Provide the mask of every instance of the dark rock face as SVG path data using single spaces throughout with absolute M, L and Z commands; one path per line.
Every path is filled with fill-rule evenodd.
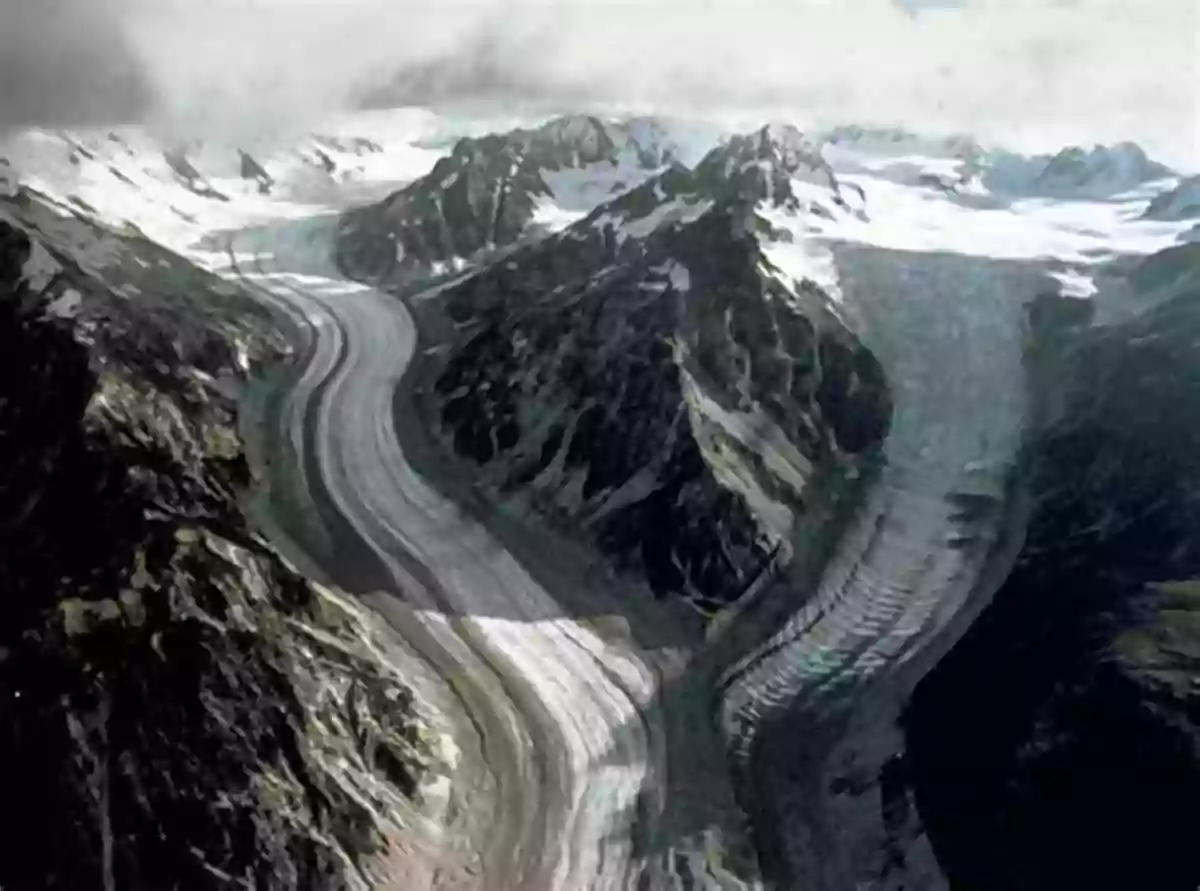
M 1065 148 L 1054 155 L 1037 155 L 1029 157 L 1002 152 L 992 152 L 978 161 L 983 181 L 992 190 L 1001 193 L 1039 195 L 1065 198 L 1080 197 L 1105 198 L 1136 188 L 1146 183 L 1177 175 L 1171 168 L 1149 157 L 1140 146 L 1128 141 L 1108 145 L 1096 145 L 1088 149 L 1077 146 Z
M 634 134 L 647 127 L 608 125 L 593 117 L 571 116 L 554 119 L 539 128 L 458 140 L 450 154 L 439 160 L 431 172 L 381 202 L 344 215 L 338 243 L 338 263 L 353 276 L 402 283 L 427 274 L 433 265 L 476 259 L 480 252 L 510 246 L 529 234 L 538 200 L 552 194 L 545 175 L 564 170 L 581 170 L 591 167 L 616 167 L 625 152 L 631 165 L 644 170 L 646 176 L 671 161 L 671 153 L 644 137 L 640 143 Z
M 183 185 L 196 194 L 200 196 L 228 202 L 229 198 L 212 187 L 194 167 L 184 151 L 168 151 L 163 153 L 165 161 Z
M 502 136 L 490 135 L 477 140 L 461 140 L 450 155 L 441 159 L 427 176 L 379 204 L 346 215 L 338 260 L 347 268 L 361 275 L 390 275 L 397 266 L 420 273 L 436 262 L 471 257 L 487 246 L 501 246 L 515 242 L 531 218 L 536 197 L 547 191 L 538 171 L 525 163 L 521 145 Z
M 831 474 L 855 474 L 887 430 L 891 399 L 876 360 L 828 308 L 828 297 L 809 282 L 796 291 L 777 276 L 762 252 L 753 207 L 760 194 L 722 179 L 715 194 L 703 178 L 676 166 L 605 205 L 560 235 L 515 252 L 447 291 L 436 302 L 456 329 L 432 396 L 441 427 L 455 451 L 482 466 L 484 484 L 513 503 L 527 505 L 599 545 L 617 564 L 645 578 L 657 593 L 682 595 L 707 614 L 737 599 L 773 559 L 786 559 L 794 514 L 805 509 L 812 485 Z
M 1024 549 L 994 603 L 951 654 L 918 688 L 907 717 L 908 756 L 917 804 L 952 887 L 974 891 L 1032 891 L 1069 888 L 1192 890 L 1200 883 L 1200 857 L 1194 839 L 1195 815 L 1200 804 L 1200 694 L 1195 682 L 1200 643 L 1195 579 L 1200 576 L 1200 539 L 1195 535 L 1200 495 L 1200 291 L 1194 285 L 1178 298 L 1132 322 L 1108 329 L 1087 329 L 1080 314 L 1042 305 L 1033 326 L 1045 334 L 1039 347 L 1047 424 L 1034 450 L 1033 490 L 1038 497 Z
M 1038 178 L 1039 183 L 1055 187 L 1085 187 L 1098 178 L 1126 175 L 1130 182 L 1143 182 L 1172 175 L 1170 168 L 1149 158 L 1141 147 L 1133 143 L 1124 142 L 1109 146 L 1096 146 L 1089 150 L 1078 147 L 1067 148 L 1052 157 Z
M 793 125 L 767 125 L 754 133 L 734 136 L 724 145 L 710 152 L 696 168 L 696 176 L 708 189 L 722 192 L 729 197 L 753 198 L 796 210 L 801 201 L 795 194 L 795 184 L 802 183 L 820 186 L 840 200 L 840 188 L 833 171 L 821 156 L 819 147 L 810 141 Z
M 238 152 L 240 160 L 240 176 L 244 179 L 251 180 L 257 183 L 260 194 L 269 194 L 274 183 L 273 179 L 262 165 L 248 153 L 239 149 Z
M 236 501 L 252 476 L 236 432 L 233 398 L 244 363 L 278 356 L 284 345 L 272 316 L 170 253 L 57 216 L 25 192 L 0 207 L 0 579 L 0 768 L 7 839 L 0 861 L 0 885 L 7 889 L 197 888 L 330 889 L 350 887 L 348 865 L 379 847 L 378 817 L 391 788 L 398 797 L 415 792 L 424 747 L 406 689 L 354 648 L 355 620 L 293 573 L 245 523 Z

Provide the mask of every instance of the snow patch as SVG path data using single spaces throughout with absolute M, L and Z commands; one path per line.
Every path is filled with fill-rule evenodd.
M 794 517 L 789 507 L 765 492 L 752 469 L 724 439 L 737 444 L 763 461 L 768 470 L 800 496 L 805 492 L 813 472 L 812 464 L 796 447 L 782 430 L 756 404 L 751 411 L 729 411 L 708 395 L 684 366 L 677 346 L 677 354 L 685 402 L 706 461 L 723 487 L 742 495 L 758 516 L 781 538 L 790 532 Z
M 832 251 L 818 240 L 809 236 L 814 231 L 808 218 L 774 208 L 767 204 L 761 204 L 756 212 L 775 229 L 784 231 L 790 237 L 762 240 L 761 249 L 770 266 L 781 274 L 786 285 L 795 294 L 799 284 L 807 280 L 817 285 L 835 300 L 840 300 L 837 271 Z
M 33 292 L 42 292 L 62 270 L 61 266 L 38 239 L 30 239 L 30 250 L 29 255 L 22 267 L 22 278 Z
M 71 319 L 75 317 L 82 305 L 82 295 L 76 289 L 66 289 L 62 294 L 48 305 L 47 312 L 60 318 Z
M 1060 283 L 1060 296 L 1071 297 L 1082 299 L 1088 299 L 1097 293 L 1098 289 L 1092 276 L 1078 269 L 1069 269 L 1069 270 L 1050 273 L 1050 276 Z
M 682 293 L 689 291 L 691 287 L 691 280 L 689 271 L 687 267 L 680 263 L 672 263 L 669 272 L 669 278 L 672 288 L 676 291 Z
M 647 237 L 664 225 L 689 223 L 697 219 L 709 210 L 713 206 L 713 201 L 705 200 L 691 202 L 681 199 L 675 199 L 656 206 L 649 214 L 639 218 L 630 218 L 624 215 L 605 212 L 596 217 L 592 222 L 592 226 L 600 232 L 611 226 L 614 230 L 619 244 L 630 238 L 641 239 Z
M 542 172 L 542 179 L 550 193 L 550 199 L 564 211 L 585 214 L 616 196 L 636 187 L 654 174 L 656 170 L 642 168 L 627 160 L 614 166 L 608 163 L 589 164 L 576 169 L 566 169 Z
M 552 233 L 557 233 L 576 223 L 586 215 L 585 211 L 567 209 L 558 204 L 553 198 L 543 197 L 537 201 L 531 221 L 533 225 Z
M 470 264 L 464 257 L 454 256 L 445 261 L 433 261 L 430 266 L 430 272 L 433 277 L 439 277 L 447 275 L 453 272 L 461 272 L 467 268 Z
M 188 255 L 204 233 L 240 228 L 274 219 L 305 217 L 379 199 L 431 169 L 442 152 L 413 144 L 431 131 L 436 117 L 429 112 L 402 109 L 350 114 L 320 128 L 327 136 L 304 136 L 268 142 L 252 140 L 236 144 L 213 140 L 176 145 L 160 141 L 152 132 L 136 126 L 65 131 L 27 130 L 7 135 L 0 152 L 11 163 L 12 177 L 0 167 L 0 197 L 13 197 L 18 175 L 24 185 L 66 205 L 71 195 L 86 203 L 100 220 L 118 228 L 133 226 L 151 239 Z M 197 194 L 179 179 L 165 156 L 182 153 L 203 182 L 230 199 L 227 203 Z M 261 194 L 258 181 L 242 177 L 243 154 L 249 154 L 274 182 L 269 194 Z M 317 150 L 331 161 L 339 177 L 328 175 L 317 158 Z

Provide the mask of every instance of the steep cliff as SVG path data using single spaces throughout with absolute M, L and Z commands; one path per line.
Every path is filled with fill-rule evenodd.
M 237 432 L 235 399 L 249 369 L 287 353 L 279 322 L 242 294 L 163 249 L 103 229 L 20 188 L 0 204 L 0 579 L 0 767 L 6 842 L 0 861 L 0 885 L 7 889 L 359 888 L 414 799 L 433 748 L 401 677 L 383 656 L 391 645 L 385 631 L 357 607 L 304 581 L 246 524 L 237 502 L 254 480 Z
M 450 320 L 428 406 L 453 450 L 482 467 L 481 485 L 511 507 L 527 508 L 594 543 L 661 594 L 679 593 L 708 614 L 739 598 L 762 572 L 791 558 L 797 516 L 821 492 L 858 477 L 889 426 L 890 396 L 877 362 L 857 339 L 830 294 L 805 274 L 801 227 L 808 213 L 854 213 L 828 169 L 794 130 L 766 129 L 723 145 L 691 172 L 677 165 L 598 208 L 558 234 L 508 255 L 415 308 L 424 321 Z
M 1048 300 L 1036 305 L 1032 353 L 1044 427 L 1032 445 L 1031 490 L 1036 498 L 1026 540 L 1013 571 L 981 619 L 917 690 L 907 717 L 908 770 L 917 805 L 952 887 L 971 891 L 1153 888 L 1157 891 L 1192 891 L 1200 881 L 1200 861 L 1194 841 L 1195 814 L 1200 804 L 1200 703 L 1195 678 L 1200 642 L 1194 581 L 1200 574 L 1196 519 L 1200 496 L 1200 293 L 1196 248 L 1188 246 L 1164 257 L 1175 271 L 1190 265 L 1192 285 L 1137 319 L 1107 328 L 1088 328 L 1087 303 Z

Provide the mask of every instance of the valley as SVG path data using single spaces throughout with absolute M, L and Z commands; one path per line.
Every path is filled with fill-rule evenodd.
M 918 808 L 889 811 L 896 795 L 911 803 L 920 790 L 892 778 L 906 751 L 903 715 L 919 686 L 976 622 L 1020 559 L 1034 500 L 1028 469 L 1049 409 L 1030 370 L 1030 306 L 1045 298 L 1127 317 L 1131 289 L 1151 308 L 1179 295 L 1112 270 L 1180 248 L 1191 226 L 1178 178 L 1125 145 L 1015 160 L 973 143 L 851 129 L 813 138 L 784 123 L 737 135 L 669 119 L 569 116 L 445 140 L 432 112 L 365 113 L 291 147 L 160 146 L 144 132 L 26 133 L 3 150 L 10 187 L 33 189 L 56 210 L 161 245 L 234 285 L 289 324 L 294 361 L 251 420 L 268 487 L 255 509 L 277 549 L 367 604 L 406 642 L 401 671 L 454 741 L 456 755 L 442 759 L 404 842 L 418 887 L 489 891 L 672 888 L 940 889 L 952 887 Z

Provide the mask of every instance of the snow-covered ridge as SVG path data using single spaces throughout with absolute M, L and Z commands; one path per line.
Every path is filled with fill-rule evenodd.
M 394 133 L 376 133 L 368 126 L 358 136 L 346 135 L 330 125 L 334 135 L 303 135 L 289 142 L 170 139 L 133 126 L 80 130 L 28 130 L 11 135 L 0 147 L 0 156 L 8 161 L 7 173 L 0 167 L 0 188 L 12 191 L 18 182 L 109 225 L 134 229 L 179 248 L 191 242 L 197 232 L 233 226 L 249 220 L 310 213 L 313 207 L 334 207 L 379 196 L 381 191 L 426 171 L 437 154 L 411 146 L 412 134 L 398 141 Z
M 677 161 L 677 154 L 687 153 L 661 122 L 646 117 L 607 121 L 591 115 L 567 115 L 549 119 L 538 126 L 458 139 L 427 173 L 394 192 L 381 202 L 346 215 L 339 241 L 339 261 L 358 276 L 409 282 L 426 277 L 439 264 L 483 261 L 493 252 L 529 238 L 560 231 L 615 196 L 628 192 Z
M 561 233 L 581 221 L 594 228 L 611 229 L 617 243 L 644 238 L 664 225 L 690 220 L 737 195 L 753 207 L 754 228 L 775 272 L 793 283 L 812 282 L 837 299 L 837 274 L 825 245 L 846 241 L 919 251 L 942 250 L 974 256 L 1064 259 L 1073 293 L 1089 292 L 1090 269 L 1103 259 L 1124 253 L 1146 253 L 1173 243 L 1183 232 L 1178 225 L 1132 223 L 1160 187 L 1153 184 L 1126 198 L 1097 200 L 1086 188 L 1048 203 L 1035 194 L 997 190 L 996 183 L 1018 167 L 1026 173 L 1023 189 L 1034 192 L 1031 176 L 1045 187 L 1081 154 L 1072 150 L 1038 159 L 985 150 L 968 137 L 928 138 L 908 133 L 849 128 L 812 139 L 791 124 L 773 124 L 717 142 L 692 167 L 678 162 L 665 169 L 641 166 L 626 131 L 646 130 L 659 145 L 676 139 L 670 124 L 651 118 L 625 123 L 573 115 L 536 128 L 513 131 L 527 148 L 519 156 L 535 179 L 529 213 L 516 220 L 520 235 Z M 1130 181 L 1162 171 L 1135 146 L 1126 144 L 1083 154 L 1086 168 L 1108 177 L 1091 185 L 1107 194 L 1116 175 Z M 505 211 L 513 213 L 514 193 L 509 191 Z M 656 160 L 672 157 L 666 150 Z
M 1166 170 L 1130 144 L 1030 158 L 996 151 L 964 161 L 976 149 L 971 141 L 851 127 L 810 138 L 786 123 L 722 140 L 719 128 L 665 118 L 598 118 L 574 114 L 519 131 L 560 147 L 576 138 L 606 152 L 606 158 L 577 168 L 536 169 L 543 184 L 533 191 L 527 226 L 543 232 L 560 231 L 667 169 L 644 165 L 673 157 L 676 166 L 702 175 L 705 159 L 745 154 L 746 174 L 763 184 L 763 211 L 777 204 L 782 194 L 803 223 L 783 225 L 769 213 L 759 215 L 807 256 L 815 239 L 843 239 L 917 250 L 942 249 L 976 255 L 1062 257 L 1085 268 L 1120 253 L 1145 253 L 1188 237 L 1182 222 L 1193 218 L 1195 180 L 1142 182 L 1129 196 L 1095 195 Z M 331 122 L 289 143 L 167 140 L 136 126 L 70 131 L 31 130 L 11 136 L 0 148 L 0 189 L 12 192 L 19 181 L 86 215 L 185 249 L 203 232 L 285 214 L 298 216 L 364 202 L 427 174 L 444 153 L 418 146 L 446 122 L 427 112 L 400 110 L 365 114 Z M 1075 189 L 1048 202 L 1039 193 L 1047 182 L 1060 181 L 1071 171 L 1091 171 L 1105 188 Z M 438 259 L 448 268 L 466 261 L 462 253 Z M 623 211 L 615 221 L 641 219 Z M 763 177 L 763 170 L 781 171 L 781 177 Z
M 870 174 L 903 185 L 937 189 L 969 197 L 991 197 L 1002 200 L 1030 197 L 1083 200 L 1108 198 L 1144 188 L 1177 175 L 1169 168 L 1151 158 L 1136 143 L 1126 142 L 1090 147 L 1069 146 L 1055 153 L 1028 155 L 997 147 L 986 147 L 968 135 L 928 136 L 897 128 L 877 128 L 848 125 L 827 131 L 818 137 L 822 155 L 838 173 Z
M 605 234 L 617 249 L 630 240 L 645 240 L 667 228 L 688 225 L 713 210 L 728 214 L 732 231 L 752 232 L 764 259 L 759 273 L 778 281 L 783 291 L 799 304 L 806 281 L 837 302 L 837 277 L 830 252 L 808 236 L 821 230 L 816 221 L 835 227 L 850 219 L 866 220 L 864 191 L 856 185 L 843 186 L 809 140 L 793 126 L 772 124 L 748 134 L 735 136 L 709 152 L 692 171 L 677 163 L 635 188 L 607 201 L 579 222 L 563 231 L 562 237 L 587 239 L 594 230 Z

